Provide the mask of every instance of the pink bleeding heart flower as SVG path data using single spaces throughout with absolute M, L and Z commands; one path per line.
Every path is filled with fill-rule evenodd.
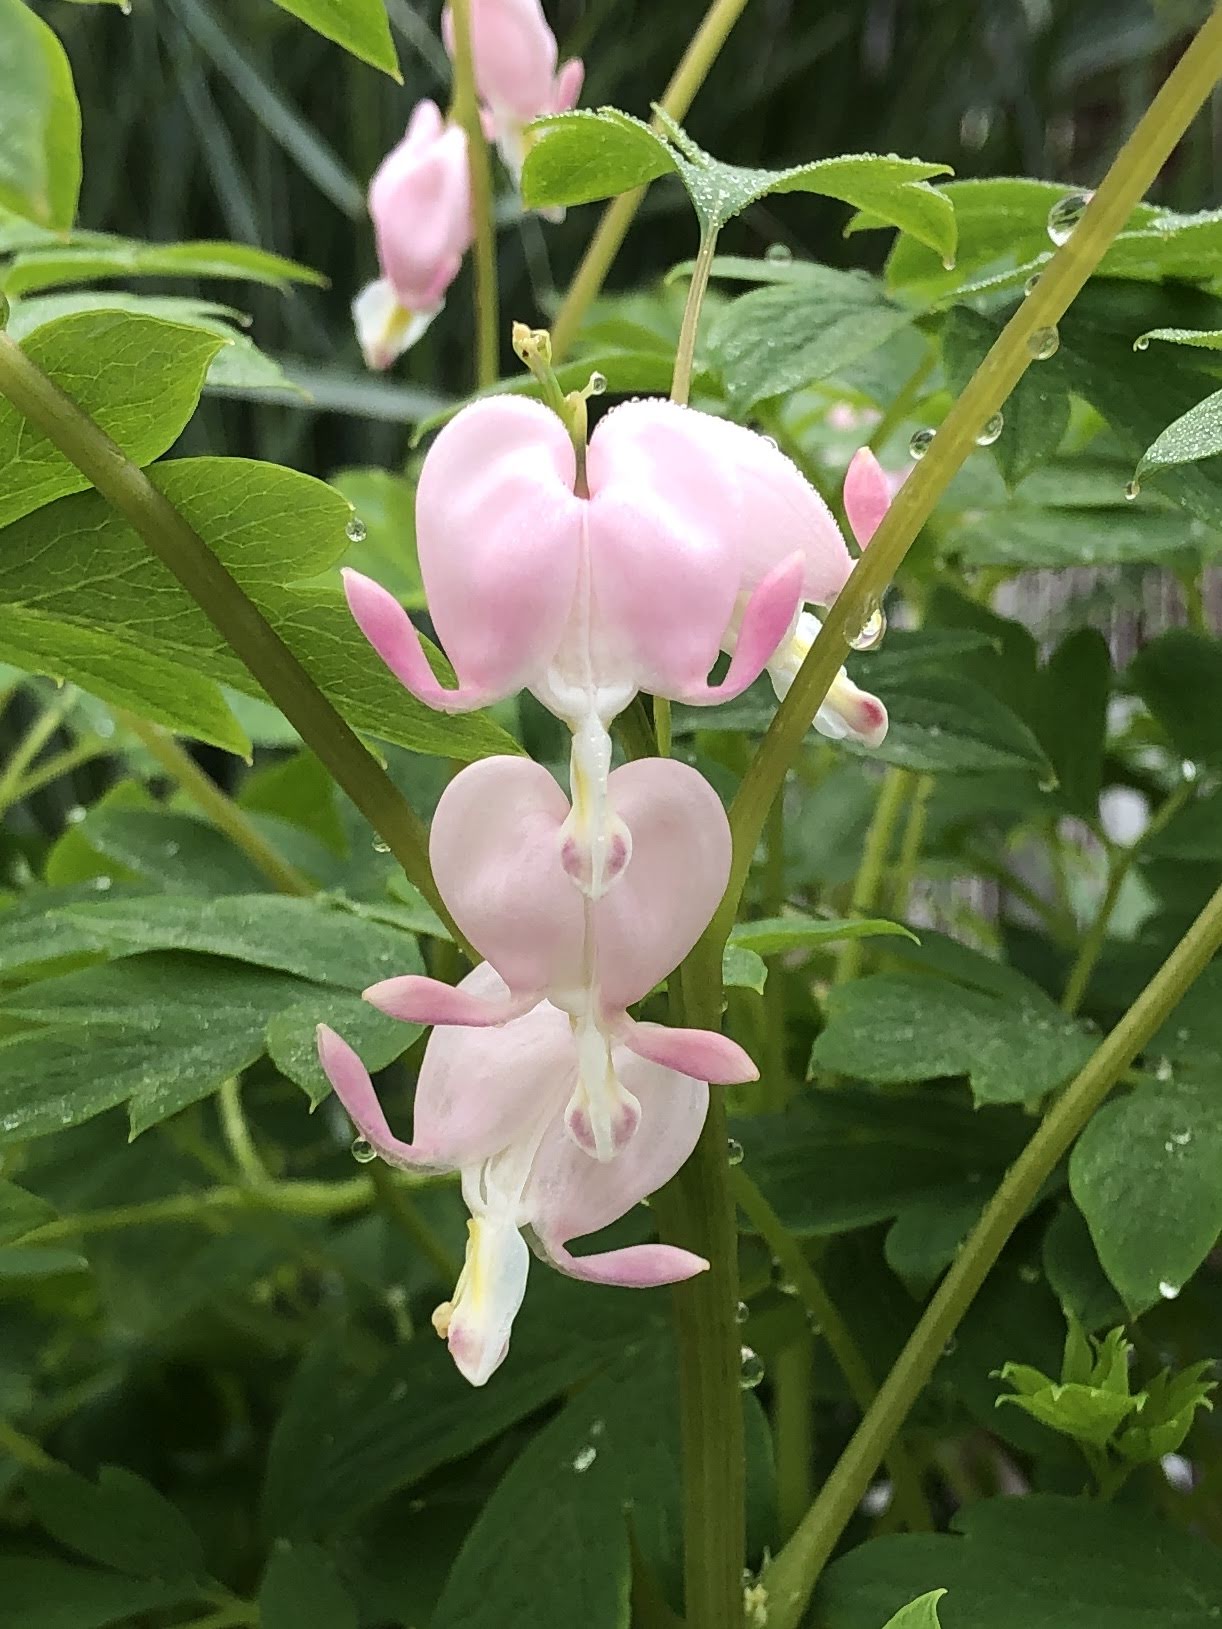
M 498 1029 L 455 1028 L 435 1031 L 426 1049 L 416 1091 L 413 1142 L 403 1142 L 391 1132 L 369 1076 L 356 1053 L 332 1030 L 320 1025 L 317 1040 L 322 1066 L 361 1137 L 389 1164 L 409 1169 L 458 1170 L 471 1217 L 464 1265 L 452 1298 L 436 1310 L 433 1321 L 464 1377 L 482 1386 L 505 1358 L 514 1319 L 525 1294 L 530 1249 L 563 1274 L 597 1283 L 643 1288 L 680 1281 L 708 1268 L 705 1259 L 664 1244 L 639 1245 L 585 1257 L 573 1256 L 569 1242 L 607 1227 L 671 1178 L 694 1148 L 707 1112 L 708 1084 L 616 1048 L 614 1065 L 639 1105 L 642 1132 L 631 1149 L 610 1165 L 592 1165 L 566 1135 L 562 1115 L 580 1066 L 569 1017 L 545 1002 Z M 484 963 L 463 981 L 462 991 L 471 1001 L 498 1002 L 506 989 L 493 969 Z
M 391 594 L 358 573 L 344 572 L 349 605 L 366 636 L 400 681 L 420 699 L 444 711 L 466 711 L 528 688 L 573 730 L 573 795 L 595 831 L 601 824 L 610 754 L 609 723 L 641 689 L 678 701 L 705 705 L 738 696 L 760 673 L 793 623 L 805 580 L 830 596 L 847 579 L 852 559 L 816 495 L 770 442 L 752 432 L 663 400 L 632 401 L 608 413 L 591 436 L 581 482 L 574 447 L 559 417 L 536 401 L 506 396 L 474 402 L 441 431 L 426 459 L 417 493 L 417 547 L 433 623 L 461 682 L 448 690 L 434 676 L 410 618 Z M 729 670 L 718 685 L 706 678 L 723 645 L 733 650 Z M 764 567 L 762 538 L 775 544 Z M 795 504 L 794 482 L 808 501 Z
M 574 888 L 570 869 L 577 861 L 568 799 L 546 769 L 524 758 L 491 757 L 467 767 L 449 784 L 438 804 L 430 834 L 430 859 L 437 886 L 460 928 L 499 975 L 495 1000 L 467 981 L 457 988 L 416 974 L 388 979 L 364 991 L 366 1000 L 391 1016 L 417 1023 L 474 1027 L 505 1024 L 546 1001 L 569 1017 L 578 1065 L 564 1121 L 577 1146 L 602 1161 L 611 1159 L 639 1134 L 640 1106 L 613 1060 L 626 1050 L 682 1073 L 722 1085 L 756 1078 L 757 1070 L 740 1046 L 716 1033 L 637 1022 L 626 1013 L 682 961 L 709 920 L 728 881 L 731 852 L 728 822 L 717 796 L 696 770 L 673 760 L 638 760 L 610 773 L 609 798 L 620 839 L 606 863 L 616 885 L 594 900 Z
M 424 99 L 414 108 L 404 137 L 382 162 L 369 185 L 369 201 L 382 277 L 365 288 L 353 304 L 354 321 L 365 360 L 371 368 L 383 369 L 420 337 L 443 306 L 445 295 L 474 236 L 466 134 L 459 125 L 446 122 L 435 103 Z
M 471 43 L 477 93 L 488 110 L 491 139 L 495 140 L 513 176 L 519 177 L 528 145 L 527 125 L 539 116 L 565 112 L 576 105 L 585 73 L 580 59 L 569 60 L 557 71 L 558 47 L 539 0 L 470 0 Z M 443 38 L 451 57 L 455 51 L 453 19 L 448 5 L 443 15 Z

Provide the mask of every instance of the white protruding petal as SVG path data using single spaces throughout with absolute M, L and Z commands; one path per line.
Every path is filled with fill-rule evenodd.
M 612 753 L 611 737 L 602 721 L 592 711 L 573 733 L 570 763 L 572 807 L 561 828 L 561 858 L 565 871 L 590 898 L 597 900 L 624 870 L 632 855 L 632 837 L 629 828 L 609 804 L 608 785 Z
M 574 1030 L 578 1059 L 578 1079 L 565 1114 L 565 1125 L 572 1140 L 585 1152 L 601 1162 L 611 1160 L 632 1141 L 640 1122 L 641 1110 L 639 1100 L 625 1088 L 618 1076 L 612 1054 L 612 1038 L 588 1016 L 575 1022 Z
M 882 702 L 856 685 L 841 667 L 812 723 L 818 732 L 833 740 L 851 739 L 869 747 L 878 747 L 886 736 L 888 725 L 887 712 Z M 792 632 L 767 667 L 778 700 L 784 699 L 822 626 L 818 618 L 810 611 L 802 611 L 797 618 Z
M 352 305 L 352 314 L 358 340 L 366 365 L 373 370 L 382 371 L 420 339 L 444 305 L 444 299 L 427 311 L 410 311 L 401 305 L 390 283 L 383 278 L 369 284 L 357 295 Z
M 474 1386 L 483 1386 L 506 1357 L 513 1322 L 526 1291 L 530 1252 L 520 1232 L 510 1219 L 501 1216 L 473 1217 L 468 1224 L 468 1240 L 464 1264 L 452 1300 L 438 1308 L 433 1317 L 435 1330 L 446 1340 L 459 1372 Z

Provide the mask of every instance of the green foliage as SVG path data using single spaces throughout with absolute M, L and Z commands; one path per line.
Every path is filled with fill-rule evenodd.
M 383 0 L 274 0 L 283 9 L 337 43 L 358 58 L 379 68 L 401 83 L 402 79 Z
M 7 89 L 4 106 L 0 113 L 0 206 L 48 228 L 67 230 L 74 222 L 81 179 L 80 111 L 67 58 L 53 30 L 30 11 L 23 0 L 0 0 L 0 66 Z

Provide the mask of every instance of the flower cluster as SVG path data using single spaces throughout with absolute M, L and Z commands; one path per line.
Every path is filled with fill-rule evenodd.
M 695 768 L 671 759 L 644 758 L 612 769 L 611 721 L 641 691 L 702 706 L 738 694 L 766 670 L 783 695 L 819 626 L 814 611 L 842 591 L 853 561 L 829 510 L 792 463 L 767 438 L 698 411 L 648 399 L 613 408 L 589 439 L 543 404 L 500 396 L 470 404 L 441 432 L 425 460 L 417 495 L 418 554 L 433 621 L 458 675 L 457 689 L 441 685 L 401 604 L 371 579 L 344 573 L 350 609 L 373 646 L 409 691 L 432 706 L 461 711 L 529 689 L 572 730 L 571 801 L 545 768 L 521 757 L 491 757 L 461 770 L 438 802 L 429 839 L 435 884 L 460 930 L 485 960 L 456 988 L 422 976 L 393 977 L 364 992 L 373 1006 L 404 1021 L 435 1026 L 420 1071 L 411 1144 L 391 1134 L 360 1060 L 333 1031 L 320 1030 L 321 1062 L 360 1133 L 391 1164 L 459 1171 L 471 1219 L 464 1272 L 435 1320 L 463 1374 L 481 1385 L 502 1361 L 526 1281 L 527 1244 L 559 1271 L 594 1281 L 637 1286 L 680 1281 L 708 1264 L 663 1244 L 574 1257 L 568 1244 L 616 1219 L 672 1176 L 696 1144 L 707 1109 L 708 1087 L 756 1078 L 751 1059 L 723 1035 L 638 1021 L 629 1012 L 680 963 L 711 919 L 730 877 L 731 835 L 719 798 Z M 877 743 L 887 727 L 884 707 L 841 673 L 815 722 L 827 734 Z M 889 502 L 885 479 L 870 453 L 861 452 L 846 476 L 845 509 L 860 544 L 867 543 Z M 708 676 L 721 651 L 731 658 L 719 683 Z
M 372 178 L 368 197 L 381 276 L 362 290 L 352 305 L 356 332 L 367 366 L 381 371 L 418 340 L 440 310 L 474 236 L 467 136 L 461 125 L 444 116 L 434 102 L 426 99 L 415 105 L 403 139 L 387 155 Z M 583 80 L 583 63 L 572 59 L 557 70 L 558 47 L 537 0 L 470 0 L 471 43 L 476 87 L 485 131 L 497 144 L 508 169 L 517 180 L 526 151 L 526 126 L 537 117 L 573 108 Z M 447 49 L 454 55 L 454 24 L 448 8 L 442 22 Z

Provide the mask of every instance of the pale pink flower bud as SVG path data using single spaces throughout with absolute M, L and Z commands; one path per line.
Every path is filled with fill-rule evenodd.
M 723 1085 L 756 1078 L 757 1070 L 740 1047 L 718 1034 L 634 1022 L 625 1009 L 639 1001 L 684 958 L 709 920 L 728 881 L 731 853 L 728 821 L 716 795 L 696 770 L 673 760 L 639 760 L 613 771 L 608 780 L 608 803 L 625 838 L 625 852 L 612 858 L 619 880 L 597 900 L 582 896 L 566 870 L 570 809 L 568 800 L 546 769 L 524 758 L 492 757 L 467 767 L 449 784 L 437 806 L 430 835 L 430 861 L 439 890 L 460 928 L 499 975 L 496 1002 L 465 984 L 457 988 L 418 975 L 390 978 L 365 991 L 365 998 L 382 1011 L 409 1022 L 472 1027 L 501 1025 L 547 1000 L 570 1016 L 579 1063 L 565 1120 L 577 1145 L 600 1160 L 610 1160 L 637 1135 L 640 1109 L 610 1061 L 619 1045 L 664 1065 Z
M 508 168 L 516 177 L 520 172 L 527 144 L 524 126 L 544 114 L 566 112 L 576 104 L 585 74 L 580 60 L 569 60 L 557 71 L 558 47 L 539 0 L 470 0 L 471 42 L 477 93 L 489 112 L 492 138 L 496 141 Z M 443 38 L 452 57 L 455 49 L 452 15 L 448 6 L 443 16 Z
M 447 123 L 432 100 L 418 102 L 401 142 L 383 160 L 370 183 L 369 204 L 383 277 L 364 289 L 352 306 L 358 335 L 368 366 L 382 369 L 417 340 L 443 306 L 446 291 L 457 274 L 473 233 L 466 133 L 460 126 Z
M 406 1169 L 458 1169 L 470 1215 L 466 1260 L 452 1299 L 438 1308 L 433 1320 L 461 1372 L 475 1386 L 484 1384 L 506 1356 L 512 1324 L 525 1292 L 529 1259 L 524 1229 L 536 1254 L 563 1273 L 598 1283 L 643 1288 L 678 1281 L 706 1269 L 707 1261 L 684 1250 L 650 1243 L 585 1257 L 572 1256 L 569 1243 L 609 1225 L 667 1182 L 691 1154 L 703 1125 L 708 1103 L 708 1084 L 645 1060 L 616 1044 L 611 1061 L 638 1106 L 641 1133 L 616 1161 L 593 1165 L 566 1134 L 563 1117 L 578 1071 L 577 1046 L 570 1018 L 545 1002 L 500 1029 L 438 1029 L 428 1042 L 415 1096 L 413 1142 L 406 1143 L 393 1134 L 359 1056 L 334 1032 L 320 1025 L 317 1042 L 322 1066 L 360 1135 L 389 1163 Z M 486 963 L 465 978 L 461 991 L 476 1003 L 503 1002 L 506 987 Z

